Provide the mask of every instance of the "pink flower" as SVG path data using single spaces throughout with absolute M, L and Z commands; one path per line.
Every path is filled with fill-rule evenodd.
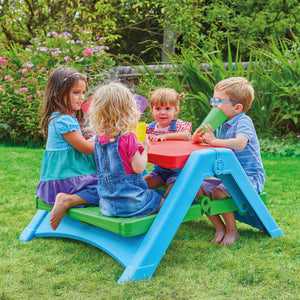
M 0 66 L 4 69 L 7 67 L 4 65 Z
M 0 63 L 6 63 L 7 61 L 5 58 L 5 54 L 2 58 L 0 55 Z
M 41 92 L 39 91 L 37 91 L 37 95 L 40 96 L 41 96 Z
M 104 37 L 99 37 L 99 36 L 95 39 L 99 41 L 100 41 L 104 39 Z
M 64 56 L 64 60 L 68 63 L 70 58 L 71 57 L 66 56 L 65 58 Z
M 0 91 L 4 91 L 2 87 L 0 85 Z
M 24 74 L 28 71 L 26 67 L 25 69 L 23 69 L 20 71 Z
M 86 46 L 84 51 L 83 49 L 83 54 L 84 56 L 88 56 L 93 54 L 93 51 L 90 49 L 89 49 L 88 45 L 87 48 Z
M 24 87 L 21 89 L 23 93 L 27 92 L 28 90 L 28 88 Z
M 32 97 L 32 95 L 27 96 L 31 99 Z

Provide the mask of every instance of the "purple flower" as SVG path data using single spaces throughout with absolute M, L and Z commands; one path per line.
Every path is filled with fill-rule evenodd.
M 31 68 L 35 65 L 31 62 L 25 62 L 23 65 L 29 68 Z
M 62 31 L 61 36 L 66 37 L 68 37 L 72 35 L 68 32 L 63 32 Z
M 49 32 L 47 35 L 47 37 L 50 37 L 52 35 L 56 37 L 58 36 L 57 32 L 53 31 Z
M 48 50 L 48 48 L 46 47 L 38 47 L 37 50 L 39 50 L 43 52 L 47 52 Z

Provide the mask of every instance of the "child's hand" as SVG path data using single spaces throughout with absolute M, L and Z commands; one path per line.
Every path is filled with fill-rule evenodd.
M 203 136 L 204 134 L 203 127 L 201 127 L 197 129 L 194 133 L 192 137 L 192 142 L 195 143 L 200 143 L 204 142 Z
M 206 131 L 207 132 L 203 131 L 201 132 L 203 132 L 202 137 L 203 141 L 208 144 L 213 145 L 215 140 L 216 140 L 216 138 L 213 132 L 213 131 L 212 127 L 208 124 L 209 125 L 203 125 L 203 126 Z
M 167 140 L 167 137 L 163 134 L 160 135 L 152 136 L 150 138 L 151 141 L 162 141 Z
M 150 144 L 147 134 L 146 137 L 143 142 L 140 143 L 144 146 L 145 151 L 148 152 L 150 148 Z

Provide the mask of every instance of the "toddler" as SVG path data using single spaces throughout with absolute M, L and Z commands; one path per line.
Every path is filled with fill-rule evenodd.
M 157 212 L 164 200 L 160 195 L 153 190 L 149 190 L 145 181 L 141 176 L 147 164 L 147 154 L 150 146 L 147 138 L 141 144 L 135 135 L 132 131 L 137 125 L 140 115 L 136 108 L 136 103 L 130 91 L 120 83 L 110 83 L 99 88 L 95 92 L 90 110 L 90 124 L 96 135 L 95 142 L 95 157 L 97 166 L 98 180 L 98 192 L 100 199 L 100 210 L 103 215 L 121 217 L 139 217 L 151 214 Z
M 173 118 L 179 113 L 179 102 L 185 94 L 178 94 L 174 89 L 166 88 L 158 88 L 150 95 L 150 110 L 156 121 L 146 125 L 146 132 L 151 141 L 178 140 L 183 140 L 190 141 L 191 136 L 192 123 Z M 163 185 L 167 185 L 167 189 L 165 195 L 166 198 L 178 176 L 178 172 L 155 165 L 153 170 L 148 174 L 144 176 L 148 186 L 151 189 L 156 188 Z

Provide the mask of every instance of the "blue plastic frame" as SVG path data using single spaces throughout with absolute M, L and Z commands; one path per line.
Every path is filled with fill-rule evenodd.
M 65 237 L 80 240 L 91 244 L 108 253 L 126 268 L 118 281 L 119 285 L 129 281 L 147 279 L 152 276 L 173 238 L 189 208 L 204 178 L 211 176 L 218 176 L 224 183 L 241 212 L 246 213 L 241 217 L 243 222 L 267 232 L 273 238 L 284 234 L 277 225 L 259 196 L 255 191 L 232 151 L 228 149 L 218 148 L 208 148 L 203 150 L 196 151 L 191 154 L 157 216 L 147 233 L 133 237 L 125 237 L 94 226 L 90 226 L 72 218 L 65 216 L 57 230 L 53 231 L 49 225 L 50 212 L 39 210 L 20 236 L 21 241 L 27 242 L 34 238 L 41 237 Z

